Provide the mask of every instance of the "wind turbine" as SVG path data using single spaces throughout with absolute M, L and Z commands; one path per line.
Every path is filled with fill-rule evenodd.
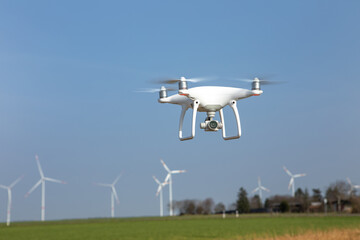
M 96 185 L 106 187 L 110 187 L 111 189 L 111 216 L 113 219 L 115 215 L 115 211 L 114 200 L 115 198 L 118 205 L 120 202 L 117 194 L 115 189 L 115 185 L 118 181 L 121 176 L 121 175 L 122 174 L 118 175 L 116 179 L 114 180 L 112 184 L 108 184 L 96 183 Z
M 252 193 L 254 193 L 258 191 L 259 193 L 260 201 L 262 204 L 262 190 L 264 190 L 268 192 L 270 192 L 270 190 L 261 185 L 261 180 L 259 176 L 258 179 L 258 187 L 253 190 Z
M 285 166 L 283 167 L 285 171 L 291 178 L 288 186 L 289 191 L 291 186 L 292 188 L 292 195 L 294 198 L 295 194 L 295 180 L 293 179 L 300 177 L 306 176 L 306 174 L 305 173 L 301 174 L 297 174 L 293 175 Z
M 156 195 L 157 197 L 160 193 L 160 215 L 162 218 L 163 214 L 163 196 L 162 191 L 163 187 L 167 185 L 169 183 L 165 181 L 161 183 L 154 175 L 153 178 L 158 185 L 159 185 L 157 190 Z
M 359 189 L 360 187 L 360 185 L 353 185 L 348 177 L 347 176 L 347 180 L 350 185 L 349 195 L 350 194 L 355 190 L 353 189 Z
M 7 214 L 7 226 L 11 225 L 10 224 L 11 213 L 12 201 L 12 193 L 11 191 L 14 186 L 24 177 L 22 176 L 21 176 L 8 186 L 2 185 L 0 185 L 0 188 L 2 188 L 8 191 L 8 197 Z
M 66 182 L 59 180 L 58 180 L 51 178 L 45 177 L 42 170 L 39 160 L 38 155 L 35 156 L 35 157 L 40 175 L 41 177 L 39 181 L 29 190 L 25 196 L 26 197 L 27 197 L 41 184 L 42 189 L 41 206 L 41 221 L 45 221 L 45 182 L 48 181 L 58 183 L 65 184 Z
M 170 212 L 170 216 L 173 216 L 173 211 L 172 194 L 172 174 L 174 174 L 183 173 L 187 171 L 185 170 L 170 170 L 162 159 L 160 159 L 165 169 L 168 173 L 165 179 L 165 182 L 169 182 L 169 190 Z

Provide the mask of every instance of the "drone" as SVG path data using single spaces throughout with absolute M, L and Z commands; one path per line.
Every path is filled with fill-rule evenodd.
M 207 114 L 205 121 L 200 123 L 200 128 L 206 131 L 215 132 L 221 129 L 222 131 L 222 136 L 224 140 L 231 140 L 241 138 L 241 128 L 240 119 L 237 107 L 237 100 L 244 99 L 253 96 L 260 96 L 263 92 L 260 87 L 261 83 L 268 84 L 268 80 L 260 80 L 259 78 L 255 78 L 252 80 L 244 80 L 251 82 L 252 86 L 251 90 L 241 88 L 217 86 L 204 86 L 188 88 L 188 82 L 197 82 L 203 79 L 198 78 L 186 79 L 184 76 L 179 79 L 174 79 L 161 81 L 161 83 L 170 84 L 178 83 L 178 93 L 170 96 L 168 96 L 168 91 L 176 89 L 165 88 L 163 85 L 160 90 L 156 89 L 159 93 L 158 103 L 165 103 L 176 104 L 182 106 L 182 110 L 180 115 L 179 132 L 179 138 L 181 141 L 190 140 L 195 137 L 195 129 L 197 112 L 206 112 Z M 233 136 L 226 136 L 225 121 L 223 110 L 228 104 L 231 107 L 236 118 L 237 134 Z M 183 136 L 183 124 L 185 115 L 188 109 L 192 108 L 192 120 L 191 135 L 186 137 Z M 214 119 L 216 112 L 219 112 L 221 122 Z

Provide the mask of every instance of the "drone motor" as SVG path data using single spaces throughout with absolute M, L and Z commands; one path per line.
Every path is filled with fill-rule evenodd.
M 260 87 L 260 80 L 257 78 L 255 78 L 252 82 L 252 90 L 261 90 Z
M 188 89 L 187 84 L 187 82 L 185 78 L 183 77 L 182 76 L 179 82 L 178 81 L 179 90 L 187 90 Z
M 159 98 L 166 98 L 167 96 L 167 91 L 165 87 L 163 85 L 160 89 L 159 94 Z

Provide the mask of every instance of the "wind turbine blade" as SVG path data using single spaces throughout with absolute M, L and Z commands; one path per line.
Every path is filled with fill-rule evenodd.
M 258 179 L 258 186 L 261 186 L 261 180 L 259 176 Z
M 27 197 L 41 184 L 42 180 L 41 178 L 27 193 L 26 193 L 25 197 Z
M 160 185 L 161 183 L 154 175 L 153 178 L 154 179 L 156 183 Z
M 259 190 L 259 187 L 256 188 L 251 192 L 252 194 Z
M 97 183 L 93 183 L 98 186 L 108 187 L 112 187 L 112 185 L 110 184 Z
M 173 174 L 184 173 L 187 171 L 185 170 L 174 170 L 170 172 Z
M 112 191 L 114 195 L 118 205 L 120 202 L 117 194 L 114 186 L 112 186 Z
M 168 182 L 170 178 L 171 174 L 172 173 L 168 173 L 164 181 L 164 182 Z
M 57 183 L 66 184 L 66 182 L 59 180 L 51 178 L 44 177 L 43 179 L 47 181 L 49 181 Z
M 122 174 L 119 174 L 115 180 L 114 181 L 112 185 L 115 185 L 118 181 L 120 178 Z
M 167 166 L 163 160 L 161 158 L 160 160 L 167 172 L 168 170 L 169 174 L 171 171 Z
M 289 183 L 288 187 L 289 191 L 292 185 L 293 185 L 294 179 L 293 177 L 292 177 Z
M 14 187 L 18 182 L 22 180 L 23 176 L 20 177 L 13 182 L 9 187 L 10 188 Z
M 349 177 L 347 177 L 347 180 L 350 185 L 352 185 L 351 180 L 350 181 Z
M 270 192 L 270 190 L 262 186 L 261 185 L 261 189 L 266 191 L 269 192 Z
M 4 185 L 0 185 L 0 188 L 6 189 L 10 188 Z
M 35 156 L 38 168 L 41 178 L 44 178 L 44 175 L 40 164 L 38 155 Z
M 293 176 L 295 178 L 307 176 L 306 175 L 305 173 L 301 174 L 297 174 Z
M 292 177 L 292 173 L 284 166 L 283 167 L 284 169 L 287 174 Z
M 360 188 L 360 185 L 353 185 L 353 188 L 357 188 L 356 189 Z
M 160 185 L 159 184 L 156 194 L 157 197 L 162 189 L 162 186 Z

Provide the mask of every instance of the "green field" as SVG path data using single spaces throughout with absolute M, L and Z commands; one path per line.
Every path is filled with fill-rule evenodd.
M 73 220 L 38 222 L 23 222 L 13 223 L 10 227 L 6 227 L 3 222 L 0 226 L 0 240 L 29 240 L 48 239 L 55 240 L 84 239 L 88 240 L 97 239 L 152 239 L 156 240 L 161 239 L 232 239 L 242 235 L 246 239 L 251 239 L 255 236 L 276 236 L 291 233 L 300 233 L 309 230 L 324 230 L 338 228 L 360 228 L 360 216 L 342 216 L 290 215 L 270 216 L 272 215 L 242 215 L 238 218 L 230 217 L 223 219 L 219 216 L 199 217 L 192 217 L 188 216 L 168 218 L 170 217 L 158 218 L 159 217 L 140 218 L 97 219 L 81 220 Z

